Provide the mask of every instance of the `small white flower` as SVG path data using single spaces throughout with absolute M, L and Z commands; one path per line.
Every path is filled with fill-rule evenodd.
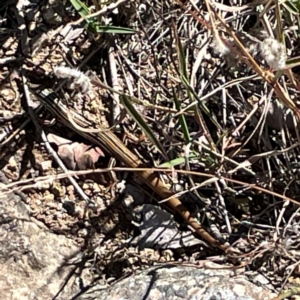
M 285 68 L 286 58 L 285 46 L 276 40 L 270 37 L 269 37 L 265 39 L 260 43 L 260 52 L 262 56 L 270 67 L 274 70 L 279 70 Z

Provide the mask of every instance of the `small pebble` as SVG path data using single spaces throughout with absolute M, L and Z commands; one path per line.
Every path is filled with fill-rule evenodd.
M 45 161 L 41 162 L 40 166 L 42 171 L 46 171 L 50 170 L 52 166 L 52 161 L 50 160 Z
M 43 197 L 43 201 L 50 202 L 53 202 L 55 198 L 55 196 L 54 195 L 49 193 L 49 194 L 44 195 Z M 49 202 L 48 206 L 51 204 Z M 56 206 L 56 205 L 54 202 L 55 206 Z

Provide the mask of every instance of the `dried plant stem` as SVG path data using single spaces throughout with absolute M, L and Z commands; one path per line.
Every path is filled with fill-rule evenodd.
M 63 163 L 51 146 L 44 132 L 38 123 L 32 107 L 31 100 L 28 87 L 26 83 L 26 78 L 22 74 L 24 92 L 26 99 L 28 103 L 28 111 L 31 118 L 36 128 L 37 132 L 39 132 L 43 141 L 44 141 L 47 151 L 51 154 L 62 170 L 66 173 L 68 173 L 68 170 Z M 72 176 L 68 176 L 68 178 L 81 197 L 87 202 L 89 203 L 90 201 L 89 197 L 85 194 L 81 188 Z
M 109 63 L 111 79 L 112 88 L 120 92 L 122 91 L 118 78 L 118 74 L 116 65 L 114 48 L 112 45 L 108 50 Z M 112 102 L 112 113 L 113 123 L 114 125 L 121 113 L 119 95 L 118 93 L 113 93 L 112 96 L 113 101 Z
M 277 96 L 284 105 L 293 111 L 299 122 L 300 120 L 300 111 L 297 107 L 295 103 L 292 101 L 287 93 L 283 88 L 277 81 L 275 83 L 275 78 L 276 78 L 272 72 L 264 70 L 259 66 L 251 55 L 237 37 L 234 32 L 225 22 L 218 14 L 213 7 L 210 7 L 211 10 L 215 15 L 222 25 L 224 30 L 229 34 L 229 36 L 233 38 L 239 49 L 241 53 L 233 47 L 231 47 L 231 50 L 235 51 L 238 55 L 240 59 L 248 65 L 267 83 L 272 86 Z M 192 16 L 209 30 L 213 30 L 212 26 L 202 19 L 198 17 L 195 13 L 187 8 L 180 0 L 176 0 L 177 3 L 192 15 Z

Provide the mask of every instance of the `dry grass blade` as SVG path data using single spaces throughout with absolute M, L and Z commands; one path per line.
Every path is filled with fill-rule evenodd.
M 279 99 L 285 106 L 289 108 L 294 112 L 300 122 L 300 111 L 297 107 L 295 103 L 291 100 L 288 94 L 284 89 L 279 83 L 273 73 L 269 71 L 263 70 L 256 62 L 238 38 L 234 32 L 225 22 L 219 15 L 215 10 L 214 12 L 215 16 L 216 16 L 223 26 L 223 29 L 233 38 L 242 54 L 242 55 L 238 52 L 237 53 L 242 61 L 243 61 L 253 69 L 262 79 L 273 87 L 275 92 Z M 235 51 L 235 49 L 231 49 Z M 247 57 L 242 56 L 244 55 Z
M 236 43 L 238 47 L 238 50 L 231 46 L 227 44 L 226 45 L 239 56 L 240 60 L 244 62 L 252 68 L 262 79 L 273 87 L 275 92 L 279 99 L 284 105 L 292 110 L 300 122 L 300 111 L 284 89 L 278 82 L 276 77 L 270 71 L 264 70 L 260 67 L 238 38 L 235 33 L 226 23 L 213 7 L 211 7 L 208 0 L 208 5 L 215 16 L 219 20 L 222 25 L 222 29 L 226 31 L 229 35 Z M 189 10 L 180 0 L 176 0 L 184 9 L 192 14 L 192 16 L 209 30 L 212 30 L 215 34 L 216 39 L 223 44 L 224 42 L 219 36 L 215 24 L 210 25 L 205 21 L 200 19 L 194 12 Z
M 167 162 L 168 160 L 169 162 L 168 156 L 163 147 L 159 141 L 155 136 L 155 135 L 151 129 L 142 117 L 137 111 L 131 103 L 129 97 L 122 95 L 120 98 L 124 106 L 128 112 L 139 125 L 143 131 L 150 140 L 157 148 L 161 153 Z
M 271 299 L 269 300 L 282 300 L 288 298 L 292 296 L 299 295 L 300 293 L 300 288 L 296 288 L 296 287 L 286 292 L 284 292 L 279 295 L 278 296 Z

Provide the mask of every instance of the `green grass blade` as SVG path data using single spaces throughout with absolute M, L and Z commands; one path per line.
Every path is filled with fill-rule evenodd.
M 181 157 L 174 159 L 168 162 L 166 162 L 158 166 L 158 168 L 170 168 L 181 165 L 185 164 L 185 162 L 186 158 L 184 157 Z M 194 159 L 200 156 L 195 155 L 191 154 L 193 155 L 189 156 L 189 159 Z
M 149 139 L 157 148 L 163 156 L 167 161 L 169 160 L 167 155 L 163 147 L 153 133 L 151 129 L 139 113 L 131 103 L 129 99 L 130 98 L 125 95 L 121 95 L 120 98 L 124 106 L 128 112 L 133 118 L 143 131 L 145 134 Z
M 193 94 L 193 95 L 198 102 L 205 114 L 210 118 L 213 123 L 219 130 L 223 131 L 223 130 L 222 126 L 218 123 L 217 119 L 213 116 L 211 112 L 205 104 L 204 104 L 202 100 L 201 102 L 198 96 L 195 92 L 193 88 L 191 87 L 186 79 L 186 78 L 181 77 L 181 79 L 185 86 L 188 91 Z
M 133 29 L 120 27 L 107 25 L 108 26 L 96 26 L 95 29 L 97 33 L 106 33 L 123 34 L 133 34 L 137 32 L 134 30 Z
M 300 65 L 300 56 L 296 57 L 294 57 L 287 60 L 286 62 L 286 66 L 289 68 L 293 68 Z
M 89 9 L 84 3 L 79 0 L 70 0 L 71 3 L 78 12 L 79 13 L 81 17 L 85 17 L 90 14 L 90 10 Z
M 70 0 L 75 9 L 76 9 L 81 17 L 84 18 L 90 15 L 90 10 L 82 1 L 78 0 Z M 97 27 L 101 27 L 101 24 L 94 18 L 90 19 L 85 19 L 84 21 L 85 23 L 84 28 L 93 33 L 93 34 L 97 34 Z
M 181 125 L 181 126 L 184 136 L 187 145 L 190 141 L 190 136 L 188 127 L 186 121 L 185 116 L 182 114 L 181 114 L 177 117 L 179 117 L 179 121 Z M 175 104 L 177 110 L 180 111 L 181 109 L 181 105 L 177 97 L 176 93 L 173 87 L 173 97 Z
M 98 22 L 96 18 L 87 18 L 86 17 L 90 15 L 91 14 L 90 10 L 82 1 L 78 0 L 70 0 L 75 9 L 77 10 L 81 17 L 85 18 L 87 19 L 84 20 L 84 21 L 86 25 L 84 26 L 86 29 L 94 34 L 104 33 L 123 34 L 133 34 L 137 32 L 132 29 L 108 25 L 106 25 L 102 26 L 99 21 Z
M 186 62 L 185 57 L 184 50 L 181 42 L 179 38 L 177 36 L 177 44 L 179 60 L 179 65 L 180 73 L 186 78 L 188 78 Z

